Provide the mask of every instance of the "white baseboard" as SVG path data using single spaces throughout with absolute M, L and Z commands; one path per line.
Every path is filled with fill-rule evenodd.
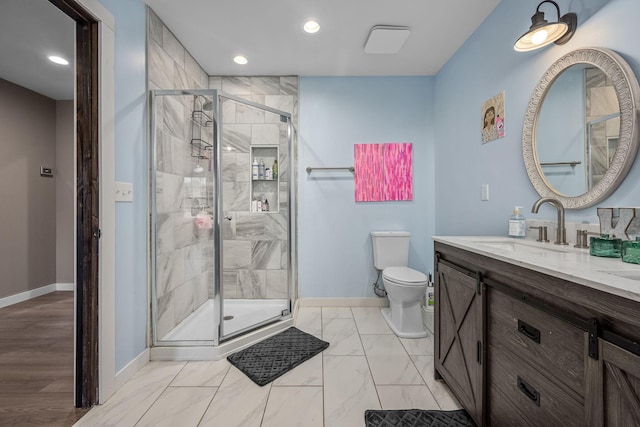
M 55 283 L 56 289 L 54 290 L 59 291 L 75 291 L 75 284 L 73 283 Z
M 299 307 L 384 307 L 389 306 L 389 302 L 387 298 L 372 297 L 366 298 L 299 298 L 297 301 Z
M 119 389 L 137 373 L 141 369 L 149 362 L 150 358 L 149 348 L 147 348 L 137 356 L 115 375 L 115 389 L 114 391 Z M 100 403 L 105 403 L 101 401 Z
M 22 302 L 56 291 L 72 291 L 76 288 L 73 283 L 54 283 L 42 287 L 6 297 L 0 299 L 0 308 L 6 307 L 15 304 Z

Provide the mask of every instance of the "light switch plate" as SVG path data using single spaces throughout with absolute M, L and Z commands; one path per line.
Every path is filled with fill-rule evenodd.
M 489 199 L 489 184 L 483 184 L 482 187 L 482 193 L 481 200 L 484 201 L 488 201 Z
M 116 182 L 115 185 L 115 192 L 116 190 L 115 199 L 116 202 L 133 202 L 133 184 L 124 182 Z

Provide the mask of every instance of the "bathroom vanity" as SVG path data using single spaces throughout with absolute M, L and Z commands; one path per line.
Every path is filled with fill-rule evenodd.
M 623 263 L 618 259 L 591 257 L 588 250 L 524 240 L 495 237 L 435 237 L 435 345 L 434 362 L 436 378 L 443 379 L 479 426 L 640 426 L 640 266 Z

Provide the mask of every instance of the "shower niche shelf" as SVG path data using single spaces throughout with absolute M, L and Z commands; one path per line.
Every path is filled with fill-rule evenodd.
M 253 177 L 253 161 L 255 158 L 258 162 L 263 161 L 266 169 L 273 171 L 274 162 L 279 159 L 279 147 L 270 145 L 255 145 L 250 147 L 250 176 L 252 177 L 250 183 L 250 211 L 253 213 L 275 213 L 279 212 L 279 180 L 280 174 L 274 175 L 271 171 L 271 178 L 257 178 Z M 255 199 L 259 199 L 261 202 L 268 201 L 269 209 L 268 211 L 258 209 Z

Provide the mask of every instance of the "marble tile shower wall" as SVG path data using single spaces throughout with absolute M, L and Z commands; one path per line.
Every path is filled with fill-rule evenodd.
M 233 101 L 222 99 L 223 176 L 223 210 L 233 220 L 224 222 L 223 290 L 225 298 L 288 298 L 288 190 L 290 182 L 287 125 L 280 122 L 278 115 Z M 274 108 L 291 113 L 294 125 L 297 129 L 298 78 L 294 76 L 269 76 L 265 77 L 209 77 L 209 88 L 216 89 Z M 279 149 L 279 211 L 267 213 L 250 213 L 251 170 L 250 145 L 277 145 Z
M 212 237 L 209 230 L 197 230 L 191 211 L 195 188 L 194 169 L 196 161 L 191 155 L 190 139 L 192 130 L 190 116 L 193 105 L 193 96 L 157 97 L 155 138 L 156 162 L 154 170 L 156 182 L 156 281 L 157 313 L 156 325 L 158 338 L 162 337 L 188 316 L 209 298 L 209 278 L 212 274 Z M 147 71 L 148 89 L 206 89 L 208 85 L 208 76 L 195 60 L 151 9 L 147 7 Z M 211 196 L 207 189 L 212 188 L 212 175 L 208 169 L 204 163 L 205 195 Z M 204 191 L 198 186 L 198 192 Z

